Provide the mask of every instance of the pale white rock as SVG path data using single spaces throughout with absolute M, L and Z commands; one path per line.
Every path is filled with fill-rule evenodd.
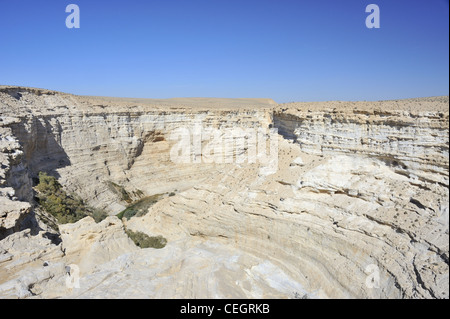
M 174 298 L 295 298 L 304 296 L 322 298 L 448 298 L 449 259 L 448 97 L 372 102 L 289 103 L 278 106 L 271 100 L 233 99 L 181 99 L 158 100 L 85 97 L 32 88 L 0 87 L 0 197 L 4 206 L 0 223 L 14 225 L 0 242 L 0 297 L 17 298 L 97 298 Z M 98 224 L 88 217 L 72 225 L 60 225 L 61 243 L 37 227 L 21 232 L 23 213 L 31 220 L 38 217 L 36 211 L 9 214 L 7 222 L 4 212 L 25 202 L 33 203 L 32 181 L 41 170 L 55 175 L 67 191 L 78 194 L 91 205 L 115 215 L 128 205 L 124 191 L 132 201 L 148 195 L 174 192 L 175 196 L 164 196 L 143 216 L 126 221 L 126 228 L 153 236 L 162 235 L 169 241 L 164 249 L 139 249 L 126 236 L 123 223 L 113 216 Z M 207 130 L 217 129 L 224 141 L 231 142 L 230 132 L 273 127 L 278 129 L 278 156 L 265 162 L 234 161 L 248 153 L 255 145 L 251 138 L 236 137 L 236 149 L 226 148 L 218 138 L 209 146 L 217 149 L 217 161 L 209 154 L 200 154 L 197 146 L 207 146 L 207 138 L 194 141 L 192 135 L 199 123 Z M 182 139 L 193 141 L 185 163 L 174 162 L 171 153 Z M 80 288 L 67 288 L 65 268 L 71 264 L 80 266 Z M 374 289 L 366 283 L 372 269 L 379 270 L 379 288 Z
M 80 289 L 73 289 L 68 298 L 166 298 L 229 298 L 233 297 L 248 298 L 292 298 L 297 295 L 303 296 L 307 293 L 300 284 L 287 275 L 284 271 L 268 261 L 249 255 L 235 247 L 211 241 L 204 242 L 195 240 L 187 244 L 182 242 L 174 242 L 159 250 L 149 248 L 122 255 L 108 263 L 102 264 L 96 271 L 80 276 Z M 46 296 L 52 297 L 52 289 L 47 289 Z M 310 298 L 318 297 L 316 293 Z
M 97 224 L 92 217 L 87 217 L 74 224 L 67 224 L 59 226 L 62 242 L 62 248 L 68 261 L 79 266 L 81 271 L 86 272 L 92 271 L 95 267 L 113 259 L 125 253 L 134 251 L 139 249 L 125 233 L 124 227 L 121 221 L 115 216 L 111 216 Z
M 8 197 L 0 196 L 0 239 L 2 239 L 8 235 L 16 231 L 20 230 L 21 223 L 31 211 L 31 206 L 29 203 L 16 201 L 8 198 L 11 194 L 11 192 L 7 192 Z

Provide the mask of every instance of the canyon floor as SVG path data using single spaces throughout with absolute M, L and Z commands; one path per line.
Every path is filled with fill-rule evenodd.
M 370 102 L 298 102 L 279 104 L 270 99 L 177 98 L 164 100 L 78 96 L 49 90 L 0 85 L 0 298 L 449 298 L 449 96 Z M 59 224 L 36 200 L 36 185 L 40 171 L 55 177 L 68 194 L 75 194 L 91 207 L 104 212 L 109 216 L 98 223 L 90 216 L 71 224 Z M 164 248 L 140 248 L 129 238 L 128 231 L 141 232 L 150 236 L 162 236 L 168 241 Z M 127 219 L 115 216 L 134 203 L 157 194 L 159 199 L 142 214 Z

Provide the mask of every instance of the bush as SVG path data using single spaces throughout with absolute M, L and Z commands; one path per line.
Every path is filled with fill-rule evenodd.
M 126 233 L 129 237 L 138 247 L 143 248 L 153 248 L 160 249 L 165 247 L 167 243 L 167 241 L 164 237 L 160 236 L 148 236 L 147 234 L 140 232 L 134 232 L 130 230 L 126 230 Z
M 124 187 L 115 183 L 111 181 L 108 181 L 107 184 L 110 190 L 119 196 L 121 200 L 127 202 L 127 203 L 131 203 L 132 201 L 130 194 L 126 191 Z
M 92 209 L 89 215 L 94 219 L 96 223 L 98 223 L 108 217 L 108 215 L 105 211 L 98 209 L 94 209 L 96 208 Z
M 45 172 L 39 172 L 39 182 L 35 189 L 37 192 L 37 198 L 38 202 L 42 208 L 56 218 L 59 224 L 73 223 L 85 217 L 92 216 L 97 223 L 107 217 L 106 213 L 100 210 L 91 208 L 84 203 L 82 199 L 75 195 L 69 195 L 64 191 L 62 186 L 55 177 L 47 175 Z
M 149 208 L 158 201 L 161 196 L 162 195 L 155 195 L 147 197 L 146 197 L 134 203 L 118 214 L 116 216 L 120 219 L 124 218 L 124 217 L 128 220 L 132 217 L 134 216 L 139 217 L 145 215 L 148 211 Z
M 131 207 L 129 207 L 127 208 L 118 214 L 116 216 L 120 219 L 124 218 L 124 217 L 128 220 L 132 217 L 136 215 L 139 212 Z

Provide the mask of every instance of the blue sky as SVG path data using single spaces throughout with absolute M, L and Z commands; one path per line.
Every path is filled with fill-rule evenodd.
M 408 1 L 404 0 L 332 0 L 328 1 L 312 0 L 123 0 L 96 1 L 90 0 L 1 0 L 0 13 L 0 84 L 31 86 L 84 95 L 161 98 L 180 97 L 268 97 L 280 103 L 294 101 L 357 100 L 377 100 L 442 95 L 448 95 L 449 79 L 449 0 Z M 77 29 L 66 29 L 66 6 L 72 3 L 79 5 L 81 27 Z M 376 3 L 380 9 L 380 29 L 366 29 L 366 5 Z

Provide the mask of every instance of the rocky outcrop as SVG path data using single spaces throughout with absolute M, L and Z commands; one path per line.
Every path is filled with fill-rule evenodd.
M 406 175 L 421 181 L 448 185 L 448 111 L 444 111 L 445 103 L 438 103 L 433 111 L 415 111 L 403 110 L 393 101 L 374 103 L 372 110 L 368 107 L 367 103 L 355 103 L 349 111 L 345 104 L 331 108 L 314 109 L 305 107 L 300 103 L 294 103 L 278 108 L 274 114 L 274 123 L 279 128 L 282 135 L 292 139 L 299 144 L 301 150 L 309 154 L 354 154 L 376 158 L 385 162 L 400 174 Z
M 6 117 L 0 117 L 0 240 L 8 235 L 20 230 L 23 228 L 26 220 L 31 211 L 31 205 L 27 202 L 21 202 L 18 200 L 32 201 L 32 196 L 31 181 L 26 168 L 26 165 L 23 160 L 23 152 L 17 140 L 8 126 L 14 123 L 18 123 L 20 120 L 16 118 Z
M 54 243 L 47 233 L 42 232 L 33 236 L 29 229 L 15 233 L 2 241 L 2 251 L 0 251 L 0 270 L 4 276 L 0 276 L 1 281 L 7 281 L 0 286 L 0 294 L 5 297 L 16 298 L 32 297 L 37 295 L 48 298 L 53 297 L 60 297 L 71 293 L 75 286 L 66 283 L 70 280 L 79 280 L 79 278 L 70 278 L 70 270 L 76 269 L 76 274 L 84 275 L 94 271 L 100 266 L 124 254 L 130 253 L 138 249 L 125 233 L 122 222 L 114 216 L 108 218 L 97 224 L 91 217 L 87 217 L 74 224 L 66 225 L 60 225 L 60 229 L 62 242 Z
M 448 132 L 448 97 L 376 102 L 341 102 L 276 104 L 269 100 L 249 99 L 178 99 L 160 100 L 84 97 L 44 90 L 13 87 L 0 87 L 0 297 L 137 298 L 143 297 L 244 298 L 261 297 L 284 298 L 448 298 L 449 251 Z M 57 177 L 67 191 L 78 194 L 91 205 L 116 214 L 132 201 L 143 196 L 172 192 L 152 206 L 146 215 L 122 221 L 112 216 L 98 224 L 88 217 L 72 225 L 61 225 L 57 234 L 44 225 L 34 202 L 32 184 L 40 170 Z M 169 241 L 164 249 L 138 249 L 125 234 L 124 227 L 153 236 L 162 235 Z M 279 131 L 276 140 L 277 153 L 250 162 L 250 154 L 260 149 L 258 129 L 264 129 L 263 140 L 269 150 L 273 141 L 266 141 L 270 127 Z M 67 268 L 75 264 L 79 272 L 79 289 L 67 285 Z M 174 150 L 187 152 L 181 161 L 174 160 Z M 186 151 L 179 141 L 186 141 L 190 147 Z M 211 159 L 211 148 L 217 157 Z M 227 142 L 237 147 L 226 148 Z
M 0 250 L 0 295 L 4 298 L 27 298 L 42 292 L 38 286 L 44 285 L 58 275 L 60 276 L 64 274 L 64 268 L 63 264 L 60 260 L 64 256 L 60 245 L 55 245 L 46 232 L 42 232 L 38 234 L 32 235 L 30 229 L 26 229 L 12 234 L 1 241 Z
M 61 225 L 60 228 L 62 243 L 62 249 L 65 253 L 66 257 L 71 264 L 77 264 L 82 272 L 86 273 L 91 271 L 97 266 L 114 259 L 123 254 L 132 252 L 139 249 L 125 233 L 123 224 L 116 216 L 110 216 L 101 222 L 96 224 L 93 218 L 87 217 L 74 224 Z
M 11 200 L 6 197 L 0 197 L 0 240 L 4 238 L 8 235 L 20 230 L 21 229 L 21 225 L 24 220 L 31 211 L 31 205 L 27 203 L 15 201 Z

